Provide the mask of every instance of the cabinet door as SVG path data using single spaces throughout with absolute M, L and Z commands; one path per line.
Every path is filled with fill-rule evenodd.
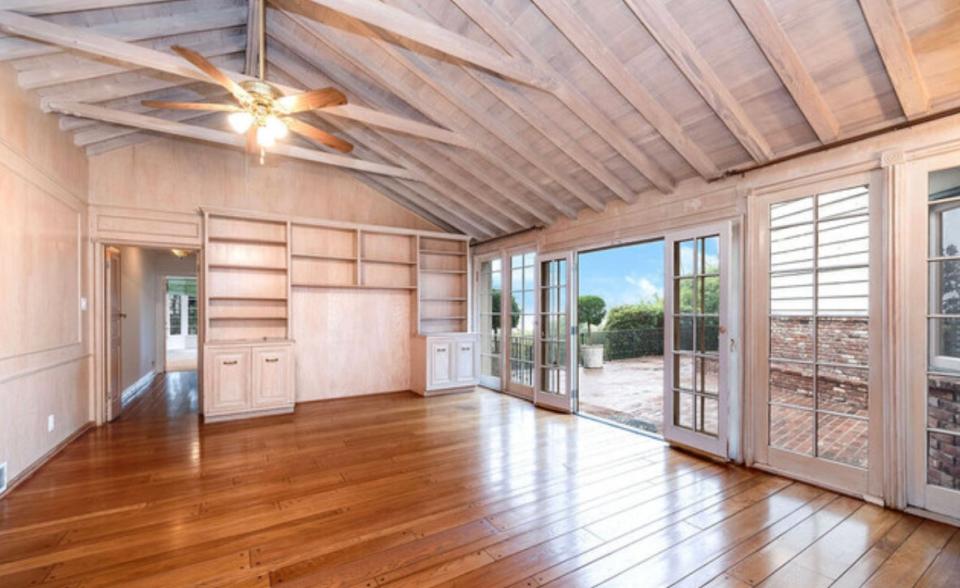
M 206 392 L 211 394 L 210 411 L 218 413 L 245 409 L 249 407 L 250 399 L 250 375 L 249 352 L 245 350 L 234 350 L 216 350 L 212 352 L 212 390 Z
M 460 340 L 455 343 L 456 354 L 455 355 L 455 370 L 456 382 L 459 384 L 470 384 L 474 382 L 476 377 L 476 370 L 475 359 L 476 345 L 473 340 Z
M 433 388 L 447 386 L 453 383 L 452 363 L 453 343 L 448 340 L 432 340 L 429 342 L 430 380 L 427 387 Z
M 253 353 L 253 388 L 252 405 L 256 408 L 263 408 L 287 405 L 294 403 L 293 392 L 293 356 L 289 347 L 277 348 L 254 348 Z

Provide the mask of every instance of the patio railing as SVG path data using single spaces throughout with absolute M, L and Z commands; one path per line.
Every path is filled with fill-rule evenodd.
M 663 328 L 647 328 L 646 329 L 607 331 L 595 331 L 589 334 L 585 332 L 580 333 L 580 345 L 604 345 L 604 361 L 663 355 Z

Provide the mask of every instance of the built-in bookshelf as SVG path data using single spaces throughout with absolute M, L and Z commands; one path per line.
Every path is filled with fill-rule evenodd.
M 288 226 L 286 222 L 237 217 L 226 214 L 207 214 L 205 225 L 205 260 L 204 294 L 207 301 L 205 316 L 205 338 L 209 342 L 264 340 L 282 340 L 288 337 Z
M 249 214 L 219 209 L 205 209 L 205 341 L 210 342 L 280 340 L 290 338 L 292 292 L 302 289 L 353 289 L 406 291 L 414 306 L 412 327 L 415 334 L 462 333 L 469 330 L 469 257 L 468 240 L 460 235 L 447 237 L 440 233 L 264 214 Z
M 419 287 L 419 332 L 423 334 L 467 332 L 468 328 L 469 291 L 468 282 L 469 265 L 467 244 L 465 241 L 421 236 L 419 240 L 418 253 Z

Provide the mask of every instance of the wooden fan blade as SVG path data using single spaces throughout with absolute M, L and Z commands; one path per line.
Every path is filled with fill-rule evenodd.
M 347 100 L 346 96 L 341 92 L 334 88 L 323 88 L 325 89 L 312 90 L 299 94 L 282 97 L 276 100 L 275 103 L 280 109 L 290 114 L 329 106 L 346 104 Z
M 169 101 L 145 100 L 141 102 L 145 107 L 161 109 L 171 109 L 208 111 L 238 112 L 244 110 L 236 105 L 227 104 L 211 103 L 175 102 Z
M 242 87 L 230 78 L 200 54 L 183 46 L 175 45 L 170 48 L 205 73 L 214 81 L 225 88 L 235 97 L 243 103 L 253 100 L 251 95 Z
M 301 121 L 291 117 L 285 117 L 283 120 L 287 125 L 290 130 L 306 137 L 324 144 L 344 153 L 350 153 L 353 149 L 353 145 L 328 133 Z

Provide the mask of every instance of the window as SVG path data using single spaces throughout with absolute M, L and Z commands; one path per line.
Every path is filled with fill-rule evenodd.
M 926 475 L 928 484 L 960 491 L 960 468 L 957 458 L 960 453 L 960 168 L 936 171 L 930 174 L 928 276 L 929 292 L 928 313 L 928 363 L 926 399 L 926 450 L 927 458 Z
M 502 338 L 501 300 L 502 296 L 502 263 L 500 258 L 481 262 L 479 292 L 479 310 L 481 345 L 481 375 L 496 378 L 500 378 L 500 365 Z
M 770 211 L 768 408 L 769 412 L 769 444 L 775 448 L 863 468 L 868 467 L 870 223 L 867 185 L 772 204 Z
M 565 258 L 541 262 L 541 318 L 540 322 L 541 336 L 541 387 L 543 391 L 555 394 L 566 394 L 568 386 L 568 366 L 569 362 L 568 345 L 568 287 L 567 283 L 568 263 Z
M 534 275 L 536 254 L 531 252 L 511 256 L 511 333 L 510 362 L 511 382 L 525 386 L 533 386 L 534 363 L 535 279 Z

